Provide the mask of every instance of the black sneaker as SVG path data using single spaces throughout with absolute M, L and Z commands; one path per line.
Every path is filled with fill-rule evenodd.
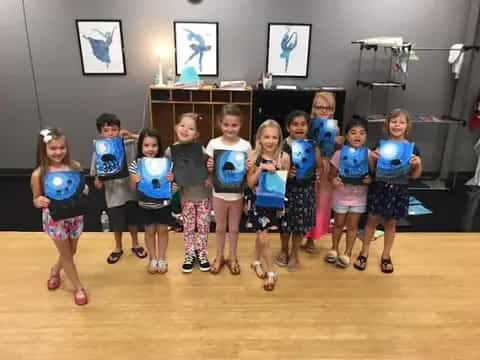
M 185 254 L 184 262 L 182 266 L 182 272 L 185 273 L 190 273 L 193 271 L 194 265 L 194 257 L 188 254 Z
M 196 251 L 197 257 L 197 263 L 198 261 L 200 271 L 205 272 L 209 271 L 210 269 L 210 264 L 207 255 L 207 251 L 205 250 L 201 251 Z

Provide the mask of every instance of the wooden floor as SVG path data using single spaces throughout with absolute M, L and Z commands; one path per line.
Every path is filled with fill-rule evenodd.
M 273 293 L 267 293 L 248 267 L 254 239 L 252 234 L 241 235 L 239 250 L 243 273 L 237 278 L 226 272 L 216 276 L 197 271 L 186 276 L 180 272 L 182 257 L 182 238 L 177 234 L 172 236 L 168 253 L 170 269 L 167 275 L 149 275 L 145 270 L 147 262 L 138 260 L 128 253 L 116 265 L 108 265 L 105 260 L 113 240 L 109 234 L 85 233 L 80 241 L 78 261 L 81 276 L 90 296 L 90 304 L 84 307 L 74 306 L 70 286 L 65 280 L 58 291 L 50 292 L 45 288 L 48 271 L 56 255 L 55 249 L 46 236 L 39 233 L 0 233 L 2 248 L 0 255 L 0 359 L 50 359 L 227 359 L 480 359 L 480 234 L 399 234 L 394 249 L 395 274 L 383 275 L 378 268 L 382 239 L 373 244 L 367 269 L 363 274 L 351 268 L 344 270 L 330 266 L 322 260 L 329 243 L 328 237 L 319 242 L 320 252 L 316 255 L 302 254 L 302 269 L 294 274 L 280 269 L 278 286 Z M 278 249 L 278 235 L 272 234 L 272 244 Z M 213 255 L 214 236 L 210 240 L 210 251 Z

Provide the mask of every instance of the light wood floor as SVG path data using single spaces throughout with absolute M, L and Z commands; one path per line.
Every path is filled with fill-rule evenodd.
M 480 359 L 480 234 L 399 234 L 394 249 L 395 274 L 383 275 L 379 269 L 379 256 L 383 239 L 373 244 L 367 269 L 363 274 L 351 268 L 343 270 L 324 263 L 323 258 L 330 241 L 328 237 L 319 242 L 320 252 L 316 255 L 302 254 L 302 269 L 294 274 L 280 269 L 278 286 L 273 293 L 267 293 L 248 267 L 254 241 L 253 234 L 241 235 L 239 250 L 243 273 L 237 278 L 225 271 L 217 277 L 197 271 L 187 276 L 180 272 L 182 257 L 182 238 L 177 234 L 172 236 L 168 253 L 170 269 L 167 275 L 148 275 L 145 270 L 147 262 L 138 260 L 129 251 L 116 265 L 108 265 L 105 260 L 113 240 L 109 234 L 86 233 L 81 237 L 77 261 L 82 279 L 89 292 L 90 304 L 84 307 L 74 306 L 70 286 L 65 280 L 58 291 L 50 292 L 45 288 L 48 271 L 56 255 L 53 245 L 45 235 L 38 233 L 0 233 L 2 248 L 0 255 L 0 360 L 50 359 L 250 359 Z M 275 249 L 279 246 L 278 235 L 272 234 L 271 239 Z M 214 253 L 214 236 L 210 240 L 210 253 Z

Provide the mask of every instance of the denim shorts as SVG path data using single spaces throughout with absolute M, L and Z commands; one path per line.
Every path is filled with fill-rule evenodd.
M 333 211 L 338 214 L 357 213 L 361 214 L 366 212 L 366 205 L 360 206 L 352 206 L 336 204 L 333 204 Z

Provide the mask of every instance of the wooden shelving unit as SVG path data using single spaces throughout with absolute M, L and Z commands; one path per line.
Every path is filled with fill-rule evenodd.
M 251 140 L 252 127 L 252 115 L 253 93 L 251 89 L 241 90 L 211 89 L 190 89 L 160 88 L 151 86 L 149 91 L 150 113 L 150 127 L 157 129 L 160 133 L 163 147 L 173 144 L 175 138 L 174 133 L 174 127 L 179 117 L 182 113 L 195 112 L 203 116 L 204 121 L 199 123 L 200 137 L 200 143 L 205 146 L 211 138 L 216 137 L 220 135 L 220 131 L 217 125 L 217 119 L 223 105 L 231 103 L 237 105 L 240 109 L 242 113 L 243 123 L 240 133 L 241 137 L 249 141 Z

